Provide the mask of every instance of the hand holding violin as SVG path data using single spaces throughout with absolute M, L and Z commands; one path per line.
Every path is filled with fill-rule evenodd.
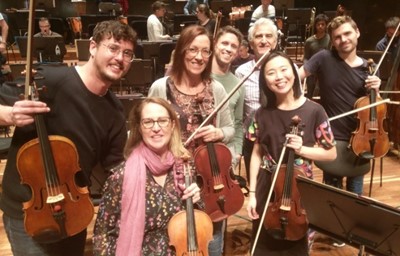
M 184 190 L 183 191 L 183 193 L 182 200 L 186 200 L 188 198 L 192 197 L 193 203 L 196 203 L 201 199 L 200 194 L 200 189 L 196 183 L 192 183 L 189 187 L 185 188 L 185 184 L 179 184 L 180 189 Z
M 371 76 L 369 75 L 365 81 L 365 87 L 368 89 L 373 89 L 378 93 L 379 93 L 379 89 L 381 84 L 381 79 L 375 75 Z
M 224 135 L 221 129 L 217 128 L 212 125 L 208 125 L 199 129 L 198 132 L 194 138 L 197 139 L 202 138 L 204 142 L 211 142 L 222 141 L 224 137 Z
M 8 107 L 4 106 L 2 107 L 9 108 L 9 120 L 7 123 L 11 125 L 15 125 L 19 127 L 21 127 L 30 124 L 34 122 L 34 115 L 40 113 L 45 113 L 50 111 L 50 108 L 44 103 L 39 101 L 22 100 L 15 102 L 15 103 L 13 107 Z
M 286 147 L 291 148 L 295 151 L 295 153 L 299 155 L 301 152 L 302 147 L 303 145 L 303 141 L 302 137 L 295 134 L 287 134 L 286 137 L 288 140 Z

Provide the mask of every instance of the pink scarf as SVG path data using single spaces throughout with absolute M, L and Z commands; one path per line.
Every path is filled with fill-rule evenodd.
M 144 143 L 140 143 L 138 147 L 133 150 L 126 162 L 122 191 L 121 210 L 121 217 L 119 237 L 117 241 L 116 254 L 121 256 L 130 255 L 141 256 L 142 247 L 142 243 L 144 235 L 145 217 L 145 208 L 146 200 L 145 196 L 146 174 L 146 165 L 154 175 L 161 175 L 166 173 L 175 164 L 175 159 L 171 152 L 169 152 L 165 161 L 161 163 L 159 156 L 147 147 Z

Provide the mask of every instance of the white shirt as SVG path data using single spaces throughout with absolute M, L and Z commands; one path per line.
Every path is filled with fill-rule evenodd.
M 251 20 L 250 26 L 252 26 L 256 21 L 257 20 L 262 17 L 274 19 L 272 18 L 275 18 L 275 8 L 274 6 L 270 4 L 268 7 L 267 11 L 264 12 L 263 7 L 262 5 L 258 6 L 254 11 L 252 15 Z
M 243 124 L 245 129 L 249 126 L 253 114 L 260 106 L 260 99 L 259 80 L 260 70 L 256 69 L 249 77 L 242 86 L 244 86 L 245 90 L 244 99 L 243 120 Z M 253 60 L 243 64 L 236 69 L 235 74 L 239 79 L 241 79 L 249 74 L 253 69 L 257 61 Z
M 153 14 L 149 16 L 147 20 L 147 27 L 148 37 L 149 41 L 158 41 L 163 40 L 170 39 L 170 36 L 168 35 L 163 35 L 163 25 L 155 14 Z

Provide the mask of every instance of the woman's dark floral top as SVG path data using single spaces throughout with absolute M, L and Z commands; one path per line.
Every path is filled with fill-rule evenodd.
M 172 216 L 181 210 L 182 202 L 178 194 L 175 189 L 172 170 L 168 174 L 164 186 L 160 186 L 153 178 L 149 170 L 147 170 L 146 189 L 146 201 L 144 237 L 142 247 L 142 255 L 155 255 L 160 256 L 175 255 L 174 248 L 169 246 L 169 240 L 167 230 L 168 223 Z M 107 180 L 104 186 L 102 202 L 99 208 L 97 220 L 95 226 L 96 234 L 93 238 L 95 255 L 115 255 L 120 223 L 121 211 L 122 186 L 125 168 L 125 162 L 112 170 L 112 174 Z

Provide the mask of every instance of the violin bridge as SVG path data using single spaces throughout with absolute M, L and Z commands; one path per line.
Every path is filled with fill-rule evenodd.
M 51 204 L 62 201 L 65 198 L 63 193 L 60 193 L 60 194 L 52 196 L 48 196 L 46 202 L 46 203 Z
M 222 190 L 224 187 L 225 186 L 221 183 L 219 184 L 214 185 L 214 190 Z

